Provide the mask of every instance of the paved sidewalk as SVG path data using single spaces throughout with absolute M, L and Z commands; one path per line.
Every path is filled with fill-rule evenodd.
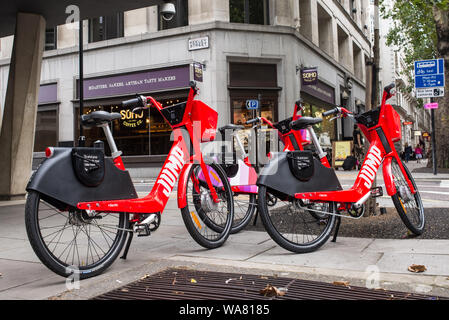
M 277 246 L 270 238 L 266 232 L 246 231 L 231 236 L 223 247 L 213 250 L 205 250 L 192 240 L 183 224 L 174 194 L 163 214 L 161 227 L 149 237 L 135 238 L 126 261 L 118 259 L 103 275 L 83 281 L 79 290 L 68 291 L 65 284 L 65 279 L 54 274 L 39 262 L 28 242 L 24 224 L 24 208 L 22 204 L 0 207 L 0 299 L 44 299 L 56 296 L 63 299 L 86 299 L 138 279 L 146 274 L 151 274 L 172 266 L 183 266 L 203 270 L 286 276 L 329 282 L 338 281 L 348 281 L 353 285 L 365 286 L 370 283 L 388 289 L 437 295 L 449 296 L 449 240 L 429 240 L 411 239 L 403 240 L 348 238 L 339 238 L 337 243 L 328 242 L 318 251 L 307 254 L 293 254 Z M 426 266 L 427 272 L 420 274 L 410 273 L 407 269 L 410 264 L 422 264 Z M 380 284 L 374 284 L 377 278 Z

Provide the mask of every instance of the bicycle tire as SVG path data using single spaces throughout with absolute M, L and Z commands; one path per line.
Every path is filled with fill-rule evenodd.
M 401 192 L 404 193 L 411 192 L 402 172 L 394 157 L 392 163 L 392 173 L 394 177 L 394 181 L 397 192 L 391 197 L 398 213 L 402 221 L 409 230 L 416 235 L 420 235 L 423 233 L 425 226 L 425 220 L 424 207 L 416 184 L 410 172 L 403 162 L 401 161 L 407 175 L 416 191 L 416 192 L 413 196 L 413 201 L 407 196 L 401 195 L 400 189 L 405 190 Z M 412 214 L 416 213 L 417 222 L 411 221 L 412 217 L 409 211 L 412 211 Z
M 290 234 L 282 231 L 280 227 L 276 227 L 271 218 L 266 199 L 267 189 L 265 186 L 259 186 L 258 201 L 258 208 L 262 222 L 267 232 L 274 241 L 283 248 L 294 253 L 306 253 L 314 251 L 321 247 L 329 238 L 336 222 L 336 215 L 329 215 L 325 222 L 325 226 L 323 229 L 315 239 L 306 243 L 301 243 L 295 242 L 291 239 L 287 239 L 286 235 Z M 336 208 L 335 203 L 330 202 L 328 207 L 329 213 L 336 213 Z M 308 210 L 304 208 L 304 216 L 309 217 L 317 223 L 316 219 L 312 216 Z M 295 224 L 289 221 L 285 224 L 289 226 L 289 228 L 294 226 Z M 279 203 L 284 201 L 278 201 Z
M 194 201 L 194 188 L 191 177 L 200 165 L 195 163 L 188 174 L 187 193 L 187 205 L 181 209 L 182 217 L 185 225 L 192 238 L 200 245 L 209 249 L 213 249 L 222 246 L 227 239 L 230 233 L 233 221 L 234 213 L 233 194 L 228 180 L 226 175 L 220 166 L 213 164 L 207 164 L 215 171 L 223 186 L 222 190 L 218 192 L 219 196 L 222 201 L 217 206 L 214 217 L 212 211 L 206 213 L 204 210 L 197 211 L 198 208 Z M 224 208 L 223 202 L 226 202 L 226 213 L 219 211 L 218 207 Z M 189 192 L 193 193 L 189 201 Z M 202 187 L 206 190 L 209 188 Z M 225 219 L 219 220 L 220 217 Z M 222 213 L 217 215 L 216 213 Z
M 82 219 L 75 221 L 75 214 L 70 214 L 68 210 L 66 220 L 64 227 L 59 235 L 56 233 L 55 237 L 59 237 L 58 241 L 52 252 L 49 248 L 52 244 L 54 238 L 48 244 L 45 238 L 54 235 L 50 234 L 44 237 L 43 232 L 44 229 L 50 229 L 56 227 L 43 227 L 41 221 L 45 219 L 50 219 L 53 215 L 63 221 L 65 217 L 64 213 L 59 213 L 62 217 L 58 216 L 58 211 L 47 218 L 39 218 L 39 213 L 48 210 L 52 210 L 50 206 L 56 208 L 49 203 L 52 199 L 47 199 L 37 191 L 30 191 L 27 197 L 25 209 L 25 222 L 27 235 L 32 248 L 41 262 L 52 271 L 63 277 L 78 276 L 80 280 L 92 277 L 102 273 L 113 263 L 120 253 L 123 247 L 126 237 L 126 233 L 123 229 L 127 226 L 128 220 L 128 214 L 121 213 L 121 214 L 114 213 L 119 218 L 115 236 L 112 240 L 112 244 L 102 258 L 98 253 L 101 248 L 97 242 L 97 249 L 92 241 L 90 229 L 93 224 L 89 225 L 89 233 L 87 233 L 87 227 L 85 223 L 83 231 L 81 225 L 83 225 Z M 55 256 L 58 244 L 65 232 L 66 228 L 71 228 L 74 236 L 69 245 L 75 241 L 76 250 L 78 255 L 78 264 L 75 264 L 72 257 L 72 263 L 59 259 L 65 254 L 64 252 L 58 257 Z M 87 257 L 86 261 L 80 260 L 77 239 L 81 231 L 85 233 L 89 242 L 87 249 Z M 89 264 L 89 245 L 92 244 L 90 252 L 94 261 L 94 250 L 100 259 Z M 40 210 L 41 203 L 46 205 L 49 209 L 44 209 Z M 103 225 L 107 232 L 111 232 L 107 228 L 111 229 L 112 227 Z M 98 227 L 106 240 L 105 231 Z M 68 252 L 69 255 L 72 249 L 71 247 Z M 75 248 L 73 248 L 73 256 L 75 253 Z M 54 223 L 60 223 L 58 219 Z

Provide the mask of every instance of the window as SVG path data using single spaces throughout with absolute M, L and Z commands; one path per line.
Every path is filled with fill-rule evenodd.
M 58 127 L 57 122 L 57 106 L 46 106 L 44 107 L 39 107 L 36 118 L 35 138 L 34 147 L 34 152 L 43 152 L 47 147 L 52 146 L 56 146 L 57 144 Z
M 354 42 L 353 44 L 353 58 L 354 74 L 358 79 L 363 80 L 363 64 L 362 57 L 363 59 L 362 51 L 359 46 L 357 46 Z
M 338 42 L 339 63 L 345 66 L 345 67 L 349 67 L 351 63 L 350 59 L 349 48 L 349 36 L 339 25 L 337 26 Z
M 45 50 L 52 50 L 57 49 L 57 28 L 55 27 L 53 28 L 46 29 L 45 34 Z
M 176 9 L 176 14 L 172 19 L 168 21 L 164 19 L 160 13 L 160 6 L 159 9 L 159 30 L 163 30 L 180 27 L 189 25 L 188 24 L 188 1 L 186 0 L 177 0 L 174 2 Z
M 268 4 L 268 0 L 229 0 L 230 10 L 230 22 L 237 23 L 257 24 L 264 25 L 269 25 Z
M 123 107 L 121 102 L 129 98 L 124 96 L 117 99 L 105 99 L 94 101 L 85 101 L 84 114 L 96 111 L 103 111 L 120 113 L 121 118 L 113 122 L 110 126 L 118 150 L 122 151 L 124 156 L 138 156 L 161 155 L 168 154 L 173 142 L 170 140 L 172 131 L 170 126 L 163 118 L 159 112 L 153 108 L 134 114 L 131 109 Z M 183 90 L 181 91 L 174 91 L 163 94 L 154 94 L 155 99 L 162 104 L 163 107 L 174 104 L 187 101 L 188 91 Z M 106 155 L 110 155 L 110 150 L 102 128 L 96 127 L 84 129 L 83 133 L 86 138 L 86 146 L 92 146 L 95 141 L 100 140 L 104 142 Z M 75 141 L 78 141 L 79 133 L 79 106 L 74 107 L 75 131 Z
M 312 29 L 311 0 L 299 0 L 300 20 L 300 28 L 299 32 L 310 40 L 312 39 Z
M 112 39 L 124 36 L 124 16 L 123 12 L 114 15 L 108 16 L 103 16 L 91 19 L 89 19 L 89 42 L 94 42 Z
M 317 3 L 318 23 L 319 46 L 323 51 L 332 56 L 333 54 L 333 48 L 332 17 Z

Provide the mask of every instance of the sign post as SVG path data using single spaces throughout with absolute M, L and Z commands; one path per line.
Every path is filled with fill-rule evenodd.
M 416 99 L 417 98 L 435 98 L 444 96 L 445 77 L 444 76 L 444 59 L 432 59 L 434 60 L 414 61 Z M 435 121 L 434 110 L 438 108 L 438 104 L 433 102 L 429 104 L 426 104 L 425 108 L 431 110 L 432 150 L 433 170 L 433 174 L 437 175 L 436 147 L 435 126 Z

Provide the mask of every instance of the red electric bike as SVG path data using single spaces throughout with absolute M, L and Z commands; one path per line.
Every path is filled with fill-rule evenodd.
M 252 164 L 249 158 L 249 154 L 245 150 L 241 137 L 238 133 L 246 128 L 242 125 L 228 124 L 218 129 L 223 141 L 235 141 L 236 149 L 238 152 L 226 152 L 226 146 L 223 146 L 222 152 L 215 159 L 224 169 L 229 179 L 234 196 L 234 221 L 231 230 L 231 234 L 237 233 L 245 228 L 250 222 L 255 213 L 257 214 L 257 198 L 258 189 L 256 183 L 260 169 L 259 164 Z M 301 117 L 302 101 L 298 100 L 295 104 L 293 116 L 279 122 L 273 123 L 264 117 L 258 117 L 249 120 L 245 123 L 252 126 L 252 136 L 258 136 L 257 131 L 264 125 L 276 131 L 278 138 L 284 146 L 283 151 L 303 150 L 304 146 L 311 143 L 307 139 L 305 130 L 296 131 L 290 128 L 290 123 Z M 268 205 L 274 205 L 277 198 L 271 197 L 268 199 Z
M 101 274 L 118 256 L 129 236 L 122 258 L 126 259 L 133 235 L 148 236 L 159 227 L 162 213 L 178 178 L 177 201 L 187 230 L 196 242 L 207 249 L 221 246 L 227 239 L 232 224 L 234 211 L 231 188 L 223 168 L 203 158 L 199 144 L 215 139 L 218 113 L 199 100 L 193 100 L 198 91 L 193 81 L 187 102 L 165 107 L 151 97 L 142 96 L 123 102 L 124 107 L 133 107 L 134 114 L 150 107 L 156 108 L 173 129 L 174 143 L 151 191 L 147 196 L 139 199 L 113 138 L 109 126 L 112 121 L 121 118 L 120 114 L 98 111 L 80 116 L 84 127 L 103 127 L 113 158 L 104 157 L 104 146 L 65 148 L 47 148 L 45 160 L 31 178 L 27 188 L 28 195 L 25 212 L 26 231 L 32 247 L 39 258 L 49 269 L 62 276 L 68 276 L 77 273 L 81 279 Z M 220 226 L 211 230 L 208 225 Z
M 258 207 L 264 226 L 274 241 L 287 250 L 299 253 L 311 252 L 323 245 L 328 240 L 337 220 L 333 241 L 337 238 L 338 231 L 342 217 L 359 219 L 364 213 L 364 204 L 370 196 L 382 196 L 382 187 L 372 188 L 372 183 L 381 164 L 387 193 L 392 199 L 399 216 L 410 231 L 417 235 L 422 233 L 425 225 L 424 208 L 415 182 L 407 167 L 402 162 L 393 144 L 401 139 L 400 117 L 391 105 L 385 103 L 392 95 L 393 84 L 384 88 L 381 107 L 355 116 L 345 108 L 339 107 L 323 113 L 323 116 L 334 115 L 338 117 L 347 117 L 355 121 L 369 141 L 370 146 L 360 171 L 352 188 L 343 190 L 334 171 L 330 167 L 325 154 L 321 148 L 312 126 L 321 122 L 322 118 L 303 117 L 291 123 L 291 128 L 295 130 L 308 129 L 319 159 L 315 158 L 311 151 L 296 151 L 277 154 L 264 169 L 258 179 L 257 184 L 259 188 L 258 199 Z M 269 207 L 266 200 L 268 196 L 278 198 L 276 206 Z

